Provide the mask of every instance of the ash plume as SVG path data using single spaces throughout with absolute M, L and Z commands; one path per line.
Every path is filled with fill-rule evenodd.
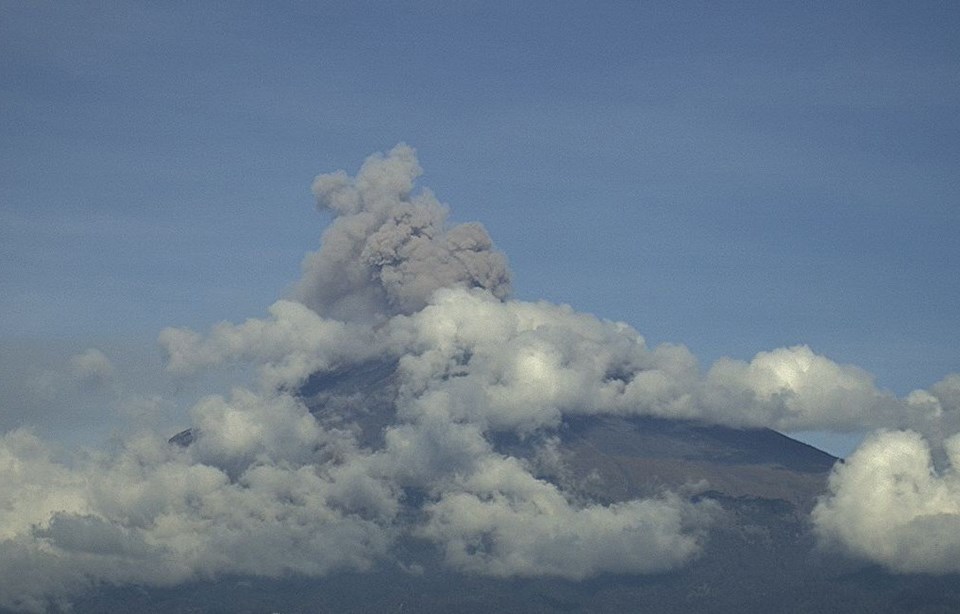
M 319 209 L 333 212 L 334 220 L 323 236 L 320 249 L 304 258 L 303 277 L 294 291 L 294 297 L 322 315 L 343 320 L 351 320 L 412 313 L 424 307 L 432 293 L 439 288 L 452 287 L 481 288 L 502 299 L 510 293 L 510 275 L 505 256 L 495 249 L 484 227 L 476 222 L 447 227 L 448 210 L 428 190 L 415 192 L 414 181 L 422 172 L 412 148 L 400 143 L 385 156 L 376 155 L 368 158 L 354 179 L 341 172 L 319 175 L 312 185 Z

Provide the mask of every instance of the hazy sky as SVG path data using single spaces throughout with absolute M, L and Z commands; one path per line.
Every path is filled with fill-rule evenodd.
M 697 553 L 711 522 L 710 507 L 670 497 L 611 506 L 578 504 L 486 439 L 491 429 L 540 434 L 547 457 L 563 415 L 638 413 L 798 431 L 874 432 L 837 472 L 813 516 L 818 538 L 898 572 L 956 573 L 960 519 L 960 275 L 960 182 L 960 10 L 950 3 L 758 3 L 552 2 L 130 3 L 107 9 L 96 3 L 4 3 L 0 5 L 0 406 L 0 546 L 0 607 L 22 600 L 40 610 L 55 591 L 82 591 L 91 581 L 176 583 L 208 573 L 317 574 L 384 561 L 406 530 L 443 546 L 454 569 L 501 576 L 643 573 L 682 565 Z M 290 394 L 311 373 L 385 357 L 398 362 L 402 388 L 379 450 L 316 420 Z M 432 487 L 422 526 L 397 524 L 403 487 Z M 119 434 L 110 450 L 63 459 L 56 442 L 88 443 Z M 541 536 L 590 535 L 583 562 Z M 483 560 L 467 546 L 486 530 L 498 532 L 492 558 Z M 202 435 L 185 451 L 166 445 L 167 436 L 191 425 Z M 816 435 L 810 440 L 846 456 L 853 440 Z M 253 538 L 273 548 L 258 559 L 244 558 Z M 36 580 L 15 587 L 4 574 Z
M 949 3 L 872 3 L 868 6 L 803 3 L 544 3 L 257 3 L 102 6 L 38 2 L 2 4 L 0 14 L 0 339 L 37 340 L 151 343 L 164 325 L 197 326 L 258 315 L 299 276 L 299 263 L 329 220 L 315 212 L 308 183 L 320 171 L 355 169 L 366 156 L 404 141 L 416 148 L 430 187 L 460 221 L 479 220 L 510 259 L 517 298 L 546 298 L 634 326 L 651 341 L 685 343 L 706 365 L 721 356 L 749 359 L 757 351 L 803 343 L 839 362 L 858 364 L 898 394 L 928 386 L 960 365 L 958 246 L 960 133 L 959 11 Z

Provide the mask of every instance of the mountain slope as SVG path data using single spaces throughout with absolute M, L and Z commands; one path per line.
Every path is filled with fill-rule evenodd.
M 611 501 L 703 479 L 711 481 L 692 497 L 710 497 L 722 507 L 701 556 L 677 571 L 651 575 L 605 575 L 578 582 L 553 578 L 495 579 L 447 571 L 428 548 L 413 553 L 423 570 L 414 574 L 390 565 L 362 573 L 339 573 L 320 578 L 291 577 L 276 579 L 233 577 L 165 589 L 132 587 L 102 590 L 74 603 L 74 612 L 111 612 L 180 613 L 213 612 L 354 613 L 369 612 L 484 613 L 493 611 L 524 613 L 577 612 L 735 613 L 776 611 L 786 613 L 945 613 L 959 611 L 960 589 L 955 577 L 898 576 L 817 550 L 805 514 L 827 477 L 832 457 L 770 430 L 736 429 L 648 418 L 622 419 L 592 418 L 565 425 L 559 453 L 571 464 L 571 474 L 550 478 L 580 484 L 585 495 Z M 529 442 L 499 442 L 504 451 L 520 452 Z
M 715 519 L 700 555 L 679 570 L 651 575 L 606 574 L 579 582 L 554 578 L 500 579 L 456 573 L 444 566 L 433 545 L 413 539 L 401 540 L 396 549 L 416 573 L 388 564 L 365 573 L 343 572 L 320 578 L 225 578 L 168 589 L 104 589 L 73 604 L 76 612 L 140 610 L 146 612 L 401 612 L 637 612 L 733 612 L 756 611 L 807 612 L 951 612 L 960 607 L 960 591 L 953 577 L 898 576 L 817 550 L 807 515 L 824 489 L 835 457 L 769 429 L 743 429 L 650 417 L 589 416 L 565 419 L 555 432 L 524 437 L 508 433 L 489 434 L 498 453 L 524 459 L 540 477 L 560 485 L 570 496 L 607 504 L 674 491 L 689 499 L 715 501 Z M 394 421 L 398 388 L 395 362 L 372 362 L 359 367 L 314 376 L 297 392 L 321 423 L 354 428 L 363 446 L 382 447 L 384 427 Z M 410 493 L 408 514 L 417 514 L 425 493 Z M 188 430 L 170 441 L 188 446 L 194 435 Z
M 564 431 L 564 461 L 582 479 L 594 472 L 601 479 L 586 483 L 592 495 L 602 499 L 612 501 L 653 494 L 663 489 L 687 488 L 698 485 L 710 492 L 729 497 L 752 497 L 784 501 L 806 509 L 823 489 L 826 476 L 837 459 L 821 451 L 769 429 L 742 429 L 647 417 L 582 419 L 568 422 Z

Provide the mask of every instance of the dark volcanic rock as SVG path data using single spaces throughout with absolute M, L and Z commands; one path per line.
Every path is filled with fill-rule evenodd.
M 312 375 L 297 393 L 311 411 L 322 423 L 337 427 L 352 426 L 359 429 L 358 439 L 361 446 L 377 448 L 383 444 L 383 429 L 394 420 L 398 380 L 395 374 L 397 366 L 397 361 L 372 361 L 363 364 Z
M 195 436 L 193 429 L 186 429 L 169 438 L 169 443 L 183 447 L 186 447 L 193 443 Z
M 825 487 L 826 479 L 837 458 L 769 429 L 744 429 L 649 417 L 618 418 L 600 417 L 569 420 L 561 431 L 563 457 L 584 488 L 597 499 L 612 501 L 651 495 L 666 489 L 702 489 L 732 498 L 750 497 L 784 501 L 808 510 Z

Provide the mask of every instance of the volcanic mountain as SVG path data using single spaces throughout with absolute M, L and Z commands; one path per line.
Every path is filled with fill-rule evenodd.
M 631 326 L 576 312 L 571 306 L 512 300 L 506 259 L 479 224 L 448 225 L 446 208 L 429 192 L 414 189 L 420 168 L 412 149 L 401 144 L 386 155 L 370 156 L 354 179 L 342 172 L 318 176 L 312 187 L 320 208 L 334 215 L 318 249 L 303 260 L 303 276 L 289 297 L 270 305 L 268 317 L 215 325 L 208 334 L 168 328 L 159 335 L 169 373 L 187 375 L 230 364 L 257 376 L 226 394 L 206 397 L 191 408 L 192 427 L 169 439 L 148 434 L 111 454 L 81 461 L 78 470 L 59 464 L 37 439 L 20 432 L 12 439 L 17 497 L 7 498 L 15 536 L 0 563 L 30 582 L 0 593 L 0 602 L 36 612 L 66 606 L 74 612 L 866 612 L 960 612 L 960 589 L 955 576 L 893 575 L 885 569 L 950 573 L 956 566 L 873 566 L 830 550 L 819 511 L 838 499 L 837 484 L 854 466 L 771 429 L 856 428 L 923 421 L 953 406 L 953 383 L 901 399 L 876 388 L 867 371 L 833 362 L 802 345 L 758 353 L 750 362 L 722 357 L 703 372 L 696 357 L 682 344 L 651 345 Z M 882 517 L 858 508 L 840 520 L 872 545 L 910 548 L 909 541 L 884 540 Z M 866 488 L 915 492 L 896 470 L 871 481 Z M 56 487 L 37 493 L 29 464 Z M 921 532 L 940 526 L 923 510 Z M 920 458 L 913 486 L 929 477 Z M 865 555 L 844 541 L 843 552 Z
M 405 571 L 389 564 L 367 572 L 342 572 L 320 578 L 289 577 L 274 579 L 235 577 L 165 589 L 128 588 L 106 589 L 74 603 L 76 612 L 137 610 L 147 612 L 588 612 L 949 612 L 960 602 L 960 590 L 947 579 L 927 576 L 895 576 L 818 549 L 807 517 L 825 486 L 837 458 L 767 428 L 740 428 L 650 417 L 589 416 L 565 419 L 555 434 L 556 461 L 538 477 L 554 482 L 578 498 L 609 504 L 671 491 L 695 501 L 713 501 L 715 521 L 701 555 L 678 570 L 649 575 L 607 574 L 579 581 L 547 577 L 498 579 L 454 572 L 443 567 L 434 548 L 413 539 L 397 545 L 410 565 Z M 397 392 L 396 362 L 371 362 L 360 366 L 313 376 L 297 392 L 320 423 L 351 423 L 365 446 L 380 447 Z M 497 452 L 537 464 L 536 438 L 522 438 L 510 433 L 493 433 Z M 416 515 L 428 494 L 410 491 L 405 498 L 408 515 Z M 170 439 L 173 445 L 189 446 L 196 435 L 189 429 Z
M 780 502 L 807 513 L 824 487 L 835 457 L 769 429 L 741 429 L 695 422 L 640 416 L 635 417 L 589 416 L 567 418 L 558 430 L 562 470 L 546 477 L 591 499 L 608 503 L 655 495 L 665 490 L 700 488 L 716 497 Z M 320 421 L 337 423 L 349 418 L 361 431 L 360 439 L 365 445 L 380 446 L 383 429 L 392 418 L 397 385 L 394 363 L 371 362 L 362 366 L 313 376 L 297 393 Z M 509 432 L 491 434 L 499 453 L 529 459 L 534 453 L 533 442 Z

